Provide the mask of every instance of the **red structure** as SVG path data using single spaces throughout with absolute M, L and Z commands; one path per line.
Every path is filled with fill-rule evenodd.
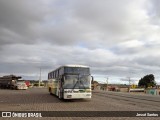
M 28 88 L 30 85 L 30 81 L 25 81 L 25 82 Z

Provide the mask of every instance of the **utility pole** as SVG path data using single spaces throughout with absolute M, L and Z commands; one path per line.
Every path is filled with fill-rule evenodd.
M 132 81 L 136 81 L 135 80 L 131 80 L 130 77 L 126 77 L 128 78 L 123 78 L 120 80 L 124 81 L 128 81 L 129 82 L 129 86 L 130 86 Z
M 128 77 L 129 85 L 130 86 L 131 85 L 131 81 L 130 77 Z
M 108 92 L 108 78 L 109 80 L 108 76 L 106 82 L 107 84 L 106 89 Z
M 41 69 L 40 67 L 40 73 L 39 82 L 39 86 L 40 88 L 41 76 Z
M 128 81 L 129 85 L 128 89 L 130 90 L 131 86 L 131 82 L 136 81 L 137 80 L 134 80 L 129 77 L 125 78 L 120 79 L 123 81 Z

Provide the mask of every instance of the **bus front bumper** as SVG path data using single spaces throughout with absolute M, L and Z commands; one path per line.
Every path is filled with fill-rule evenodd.
M 64 93 L 64 99 L 84 99 L 91 98 L 91 93 Z

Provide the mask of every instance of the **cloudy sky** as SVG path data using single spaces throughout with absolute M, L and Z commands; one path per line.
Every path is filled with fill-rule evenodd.
M 129 77 L 135 79 L 139 79 L 147 74 L 154 74 L 157 82 L 160 82 L 160 25 L 160 0 L 89 0 L 15 0 L 0 0 L 0 75 L 12 74 L 21 75 L 25 79 L 38 79 L 40 68 L 42 69 L 42 78 L 47 80 L 47 73 L 59 66 L 67 64 L 80 64 L 90 66 L 92 74 L 95 78 L 97 80 L 105 81 L 106 77 L 109 77 L 109 82 L 124 83 L 119 79 Z

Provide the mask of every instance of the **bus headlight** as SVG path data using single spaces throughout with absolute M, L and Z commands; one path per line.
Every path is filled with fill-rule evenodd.
M 91 94 L 86 94 L 86 96 L 91 96 Z
M 67 95 L 67 98 L 72 98 L 72 95 Z
M 64 91 L 64 93 L 72 93 L 72 91 Z

